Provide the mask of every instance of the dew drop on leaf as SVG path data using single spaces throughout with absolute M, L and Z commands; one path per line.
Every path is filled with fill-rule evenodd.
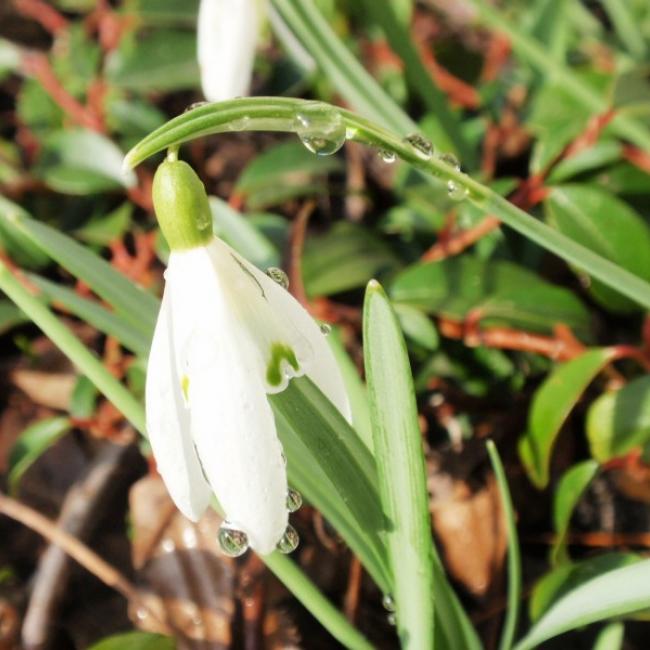
M 433 154 L 433 147 L 432 143 L 421 135 L 416 133 L 414 133 L 404 138 L 404 141 L 412 146 L 418 156 L 419 157 L 424 160 L 430 160 Z
M 296 114 L 294 124 L 298 136 L 307 149 L 313 153 L 322 156 L 334 154 L 342 147 L 346 139 L 346 128 L 340 112 L 334 107 L 324 103 L 318 101 L 305 103 Z
M 292 488 L 289 488 L 287 494 L 286 505 L 287 509 L 290 513 L 294 513 L 301 507 L 303 502 L 302 495 L 296 490 Z
M 269 276 L 272 280 L 285 289 L 289 289 L 289 280 L 288 276 L 282 269 L 275 267 L 269 267 L 266 271 L 267 276 Z

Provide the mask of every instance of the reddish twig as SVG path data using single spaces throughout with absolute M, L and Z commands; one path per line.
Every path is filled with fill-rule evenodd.
M 69 23 L 65 17 L 61 14 L 49 3 L 42 0 L 14 0 L 14 5 L 17 11 L 23 16 L 34 20 L 40 24 L 45 30 L 54 35 L 58 34 L 63 30 L 67 29 Z
M 631 145 L 625 145 L 623 148 L 622 157 L 633 165 L 650 175 L 650 155 L 649 153 Z
M 564 150 L 560 157 L 562 159 L 570 158 L 587 149 L 592 147 L 598 140 L 604 129 L 616 115 L 616 109 L 610 109 L 601 114 L 593 116 L 588 122 L 585 130 L 576 137 Z
M 361 584 L 363 573 L 362 565 L 356 556 L 352 556 L 350 562 L 347 587 L 344 599 L 344 612 L 347 619 L 354 624 L 356 620 L 360 598 Z
M 81 126 L 100 132 L 105 132 L 105 126 L 101 117 L 85 107 L 63 87 L 54 72 L 47 57 L 40 53 L 31 52 L 23 56 L 22 65 L 24 73 L 37 79 L 43 88 L 72 121 Z
M 441 238 L 423 254 L 421 259 L 426 262 L 437 261 L 460 253 L 475 243 L 484 236 L 499 227 L 501 223 L 500 219 L 493 215 L 488 215 L 474 227 L 459 232 L 455 235 L 445 238 Z
M 315 201 L 308 201 L 302 207 L 292 223 L 290 237 L 290 244 L 288 265 L 289 271 L 288 273 L 291 293 L 306 309 L 309 305 L 302 276 L 302 257 L 308 221 L 316 206 Z

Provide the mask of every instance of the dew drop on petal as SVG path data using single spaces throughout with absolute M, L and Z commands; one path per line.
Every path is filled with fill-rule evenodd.
M 450 153 L 443 153 L 438 156 L 439 160 L 453 168 L 456 171 L 460 171 L 460 164 L 457 158 L 454 154 Z
M 325 323 L 321 323 L 320 326 L 320 330 L 322 334 L 326 336 L 330 334 L 332 329 L 330 324 Z
M 299 543 L 299 536 L 294 527 L 288 524 L 285 532 L 277 545 L 277 550 L 281 553 L 288 554 L 294 551 L 297 547 Z
M 394 627 L 397 623 L 397 618 L 395 614 L 396 613 L 389 613 L 387 616 L 387 620 L 388 624 Z
M 468 193 L 466 188 L 460 183 L 456 181 L 452 180 L 448 180 L 447 185 L 447 192 L 450 199 L 454 201 L 461 201 L 466 198 Z
M 346 140 L 346 127 L 340 112 L 334 107 L 322 102 L 315 101 L 304 104 L 295 115 L 294 125 L 297 135 L 308 150 L 318 155 L 322 156 L 334 154 L 342 147 Z
M 382 601 L 382 605 L 386 611 L 391 612 L 395 612 L 395 606 L 394 601 L 392 595 L 386 593 L 383 597 Z
M 303 502 L 302 495 L 296 490 L 292 488 L 289 488 L 287 494 L 286 505 L 287 509 L 290 513 L 294 513 L 301 507 Z
M 248 537 L 245 532 L 234 528 L 229 522 L 225 521 L 221 524 L 218 533 L 218 543 L 222 552 L 229 557 L 239 557 L 247 551 L 249 546 Z
M 170 553 L 174 552 L 176 547 L 174 541 L 170 538 L 167 538 L 163 539 L 161 544 L 162 550 L 166 553 Z
M 392 164 L 396 159 L 396 154 L 392 151 L 384 149 L 380 149 L 378 154 L 382 161 L 388 164 Z
M 404 138 L 404 141 L 412 146 L 418 156 L 419 157 L 424 160 L 430 160 L 433 154 L 433 147 L 432 143 L 421 135 L 416 133 L 414 133 Z
M 271 278 L 275 282 L 285 289 L 289 289 L 289 280 L 288 276 L 282 269 L 275 267 L 269 267 L 266 271 L 267 276 Z

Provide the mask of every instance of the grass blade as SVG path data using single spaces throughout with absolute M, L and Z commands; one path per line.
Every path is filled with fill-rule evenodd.
M 508 538 L 508 589 L 506 614 L 501 639 L 499 645 L 499 650 L 510 650 L 513 644 L 518 621 L 521 598 L 522 582 L 521 559 L 514 509 L 504 469 L 496 447 L 492 441 L 487 441 L 487 448 L 494 473 L 498 484 L 506 519 Z
M 370 399 L 374 446 L 382 505 L 388 522 L 387 544 L 394 577 L 394 599 L 397 618 L 397 628 L 404 648 L 432 648 L 434 644 L 434 594 L 433 587 L 434 555 L 426 485 L 426 471 L 409 360 L 398 320 L 383 290 L 376 281 L 370 281 L 366 292 L 363 323 L 366 374 Z
M 571 591 L 556 602 L 541 618 L 521 641 L 515 646 L 515 650 L 531 650 L 546 640 L 570 630 L 602 620 L 614 618 L 641 611 L 650 607 L 650 560 L 644 560 L 622 568 L 611 570 L 590 580 Z
M 158 302 L 154 296 L 136 285 L 116 270 L 111 265 L 84 246 L 54 228 L 32 218 L 20 207 L 0 197 L 0 212 L 6 223 L 28 238 L 45 253 L 76 277 L 81 279 L 135 327 L 144 333 L 152 333 L 157 314 Z

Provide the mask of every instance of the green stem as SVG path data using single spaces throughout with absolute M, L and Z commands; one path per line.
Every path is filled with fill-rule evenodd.
M 324 111 L 338 111 L 345 125 L 348 139 L 393 152 L 405 161 L 429 175 L 452 181 L 467 190 L 469 199 L 483 214 L 496 214 L 504 223 L 536 243 L 646 308 L 650 310 L 650 284 L 526 213 L 490 189 L 435 156 L 427 158 L 408 142 L 368 120 L 348 111 L 322 104 Z M 176 117 L 146 137 L 127 154 L 124 165 L 133 166 L 168 146 L 188 141 L 201 136 L 231 130 L 233 124 L 240 124 L 245 117 L 245 130 L 296 131 L 295 116 L 307 103 L 302 99 L 261 97 L 232 100 L 197 108 Z
M 372 650 L 373 646 L 360 632 L 353 627 L 345 617 L 316 587 L 300 568 L 286 556 L 277 553 L 262 558 L 266 565 L 285 585 L 295 596 L 342 645 L 353 650 Z

